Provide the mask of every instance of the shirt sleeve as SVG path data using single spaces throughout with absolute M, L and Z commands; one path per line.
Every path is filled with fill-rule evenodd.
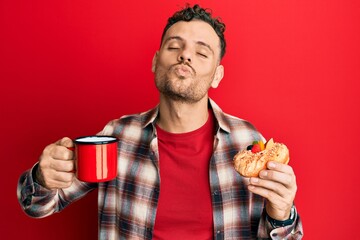
M 303 230 L 302 223 L 300 217 L 297 212 L 296 207 L 295 208 L 295 218 L 294 222 L 290 225 L 282 227 L 277 228 L 273 228 L 266 216 L 265 208 L 264 208 L 262 216 L 260 220 L 258 231 L 258 239 L 271 239 L 278 240 L 282 239 L 293 240 L 298 240 L 302 239 L 303 235 Z
M 89 192 L 97 187 L 97 184 L 93 183 L 87 183 L 79 181 L 75 178 L 74 182 L 69 188 L 63 189 L 50 190 L 44 187 L 38 183 L 33 179 L 33 174 L 37 167 L 38 163 L 36 163 L 31 169 L 25 172 L 20 176 L 17 187 L 17 196 L 20 204 L 25 213 L 31 217 L 38 218 L 45 217 L 54 213 L 59 212 L 71 203 L 79 199 L 84 196 Z

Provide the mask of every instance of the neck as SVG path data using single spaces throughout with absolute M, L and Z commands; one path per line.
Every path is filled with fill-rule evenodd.
M 175 133 L 182 133 L 189 132 L 195 130 L 199 128 L 205 124 L 208 118 L 208 98 L 207 96 L 195 103 L 187 103 L 176 101 L 170 100 L 163 96 L 161 96 L 159 105 L 160 115 L 157 123 L 160 128 L 168 132 Z

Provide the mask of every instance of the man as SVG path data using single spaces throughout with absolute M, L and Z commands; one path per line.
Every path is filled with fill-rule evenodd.
M 232 161 L 235 154 L 256 140 L 264 140 L 262 136 L 250 123 L 224 113 L 208 96 L 209 87 L 216 88 L 223 78 L 224 68 L 220 62 L 225 53 L 224 24 L 213 18 L 209 12 L 195 4 L 175 13 L 168 21 L 163 33 L 160 49 L 154 55 L 152 69 L 155 75 L 155 83 L 160 93 L 160 101 L 157 107 L 141 114 L 126 116 L 110 122 L 99 135 L 113 135 L 119 138 L 118 151 L 119 172 L 115 180 L 99 184 L 80 182 L 74 175 L 74 159 L 73 152 L 67 148 L 74 146 L 70 138 L 64 138 L 53 144 L 47 146 L 40 157 L 39 163 L 20 177 L 18 188 L 19 201 L 26 213 L 34 217 L 43 217 L 59 211 L 95 188 L 99 188 L 99 239 L 230 239 L 253 238 L 302 239 L 302 225 L 293 203 L 297 189 L 294 172 L 290 166 L 272 162 L 267 165 L 268 169 L 262 171 L 259 178 L 245 179 L 235 172 Z

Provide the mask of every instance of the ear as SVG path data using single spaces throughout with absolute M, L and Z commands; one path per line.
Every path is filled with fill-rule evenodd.
M 223 65 L 218 65 L 220 66 L 217 66 L 214 76 L 214 78 L 211 84 L 212 89 L 213 88 L 217 88 L 221 81 L 224 75 L 224 69 Z
M 156 51 L 156 52 L 153 57 L 152 62 L 152 72 L 155 73 L 156 65 L 159 51 Z

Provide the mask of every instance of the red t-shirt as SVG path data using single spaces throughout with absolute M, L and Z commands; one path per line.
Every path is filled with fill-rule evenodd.
M 177 134 L 166 132 L 157 126 L 157 133 L 159 148 L 160 184 L 160 193 L 153 236 L 155 240 L 166 239 L 185 239 L 189 240 L 194 239 L 213 239 L 213 218 L 212 205 L 209 181 L 209 166 L 210 160 L 213 150 L 214 126 L 214 118 L 211 111 L 209 111 L 209 117 L 206 123 L 200 128 L 192 132 Z

